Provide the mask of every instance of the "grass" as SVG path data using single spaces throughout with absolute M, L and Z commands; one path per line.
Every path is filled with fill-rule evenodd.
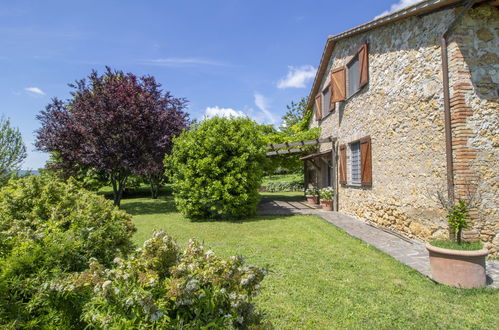
M 315 216 L 258 216 L 242 221 L 215 221 L 191 222 L 176 211 L 171 197 L 163 197 L 157 200 L 142 197 L 123 200 L 122 207 L 133 215 L 138 231 L 133 239 L 139 244 L 147 239 L 155 228 L 163 229 L 175 237 L 179 243 L 185 244 L 189 238 L 196 237 L 221 256 L 244 255 L 248 264 L 269 267 L 270 272 L 263 282 L 261 293 L 257 300 L 258 307 L 266 313 L 266 318 L 272 322 L 277 329 L 375 328 L 496 328 L 499 323 L 499 291 L 490 289 L 477 289 L 465 290 L 439 285 L 369 245 L 348 235 L 343 231 Z M 263 198 L 301 199 L 300 193 L 266 193 Z
M 480 250 L 483 248 L 483 244 L 479 241 L 475 242 L 463 242 L 459 245 L 457 242 L 446 240 L 435 240 L 430 242 L 433 246 L 447 249 L 458 250 L 463 250 L 467 251 Z

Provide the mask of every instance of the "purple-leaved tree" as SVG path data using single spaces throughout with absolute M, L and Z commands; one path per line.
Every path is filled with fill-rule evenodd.
M 91 168 L 107 173 L 113 186 L 114 204 L 119 206 L 127 178 L 132 173 L 144 176 L 151 184 L 153 197 L 157 197 L 159 184 L 163 174 L 163 159 L 172 147 L 172 139 L 189 126 L 188 115 L 184 111 L 187 100 L 180 98 L 175 98 L 168 92 L 161 89 L 161 85 L 151 76 L 138 77 L 130 73 L 126 73 L 106 67 L 105 74 L 99 75 L 95 70 L 86 78 L 69 85 L 72 89 L 71 98 L 65 102 L 55 98 L 37 117 L 43 126 L 37 131 L 36 147 L 42 151 L 53 153 L 58 161 L 51 165 L 68 172 L 79 166 Z

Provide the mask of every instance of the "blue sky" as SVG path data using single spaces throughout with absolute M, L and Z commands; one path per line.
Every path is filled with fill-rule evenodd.
M 336 34 L 370 20 L 383 13 L 418 1 L 413 0 L 301 1 L 242 0 L 112 1 L 18 1 L 2 1 L 0 11 L 0 114 L 10 118 L 12 124 L 20 129 L 29 152 L 23 168 L 32 169 L 42 167 L 48 156 L 34 150 L 34 132 L 39 126 L 36 116 L 55 96 L 64 99 L 69 97 L 68 83 L 86 76 L 93 68 L 102 72 L 105 65 L 139 75 L 150 74 L 175 96 L 188 98 L 189 104 L 188 111 L 192 119 L 201 119 L 205 115 L 228 114 L 245 114 L 260 122 L 278 125 L 288 103 L 307 96 L 328 35 Z

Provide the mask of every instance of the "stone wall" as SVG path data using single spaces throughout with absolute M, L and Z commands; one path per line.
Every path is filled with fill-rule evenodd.
M 442 79 L 439 37 L 455 16 L 457 9 L 449 9 L 420 17 L 412 17 L 338 41 L 334 47 L 320 90 L 329 83 L 331 69 L 345 65 L 363 42 L 369 42 L 369 84 L 344 102 L 337 103 L 336 110 L 328 114 L 319 122 L 312 120 L 312 126 L 322 126 L 322 137 L 337 136 L 339 144 L 349 143 L 365 136 L 371 136 L 373 185 L 368 188 L 349 186 L 339 186 L 339 210 L 424 240 L 447 236 L 445 213 L 440 205 L 430 196 L 435 190 L 445 188 L 446 174 Z M 455 140 L 456 184 L 460 185 L 466 177 L 476 179 L 479 174 L 485 178 L 481 188 L 485 218 L 475 217 L 475 225 L 481 232 L 482 240 L 487 241 L 491 252 L 496 252 L 498 224 L 497 186 L 498 182 L 497 95 L 493 95 L 497 88 L 497 50 L 499 42 L 497 31 L 497 8 L 482 6 L 467 14 L 457 28 L 450 45 L 453 122 Z M 479 61 L 469 61 L 479 55 Z
M 481 201 L 473 211 L 474 229 L 478 229 L 481 238 L 492 253 L 497 253 L 499 246 L 499 195 L 498 191 L 499 177 L 499 85 L 499 10 L 489 6 L 481 6 L 471 10 L 462 20 L 451 35 L 449 46 L 449 55 L 450 65 L 452 126 L 453 134 L 454 177 L 457 197 L 466 199 L 470 191 Z

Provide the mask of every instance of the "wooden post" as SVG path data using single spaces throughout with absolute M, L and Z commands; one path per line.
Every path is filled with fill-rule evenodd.
M 337 142 L 333 140 L 332 145 L 332 173 L 333 175 L 332 180 L 333 188 L 335 192 L 333 204 L 333 208 L 334 212 L 339 210 L 338 204 L 339 200 L 338 193 L 338 159 L 337 146 Z
M 304 163 L 304 194 L 305 196 L 305 192 L 308 187 L 309 178 L 308 175 L 307 162 L 306 160 L 302 163 Z

